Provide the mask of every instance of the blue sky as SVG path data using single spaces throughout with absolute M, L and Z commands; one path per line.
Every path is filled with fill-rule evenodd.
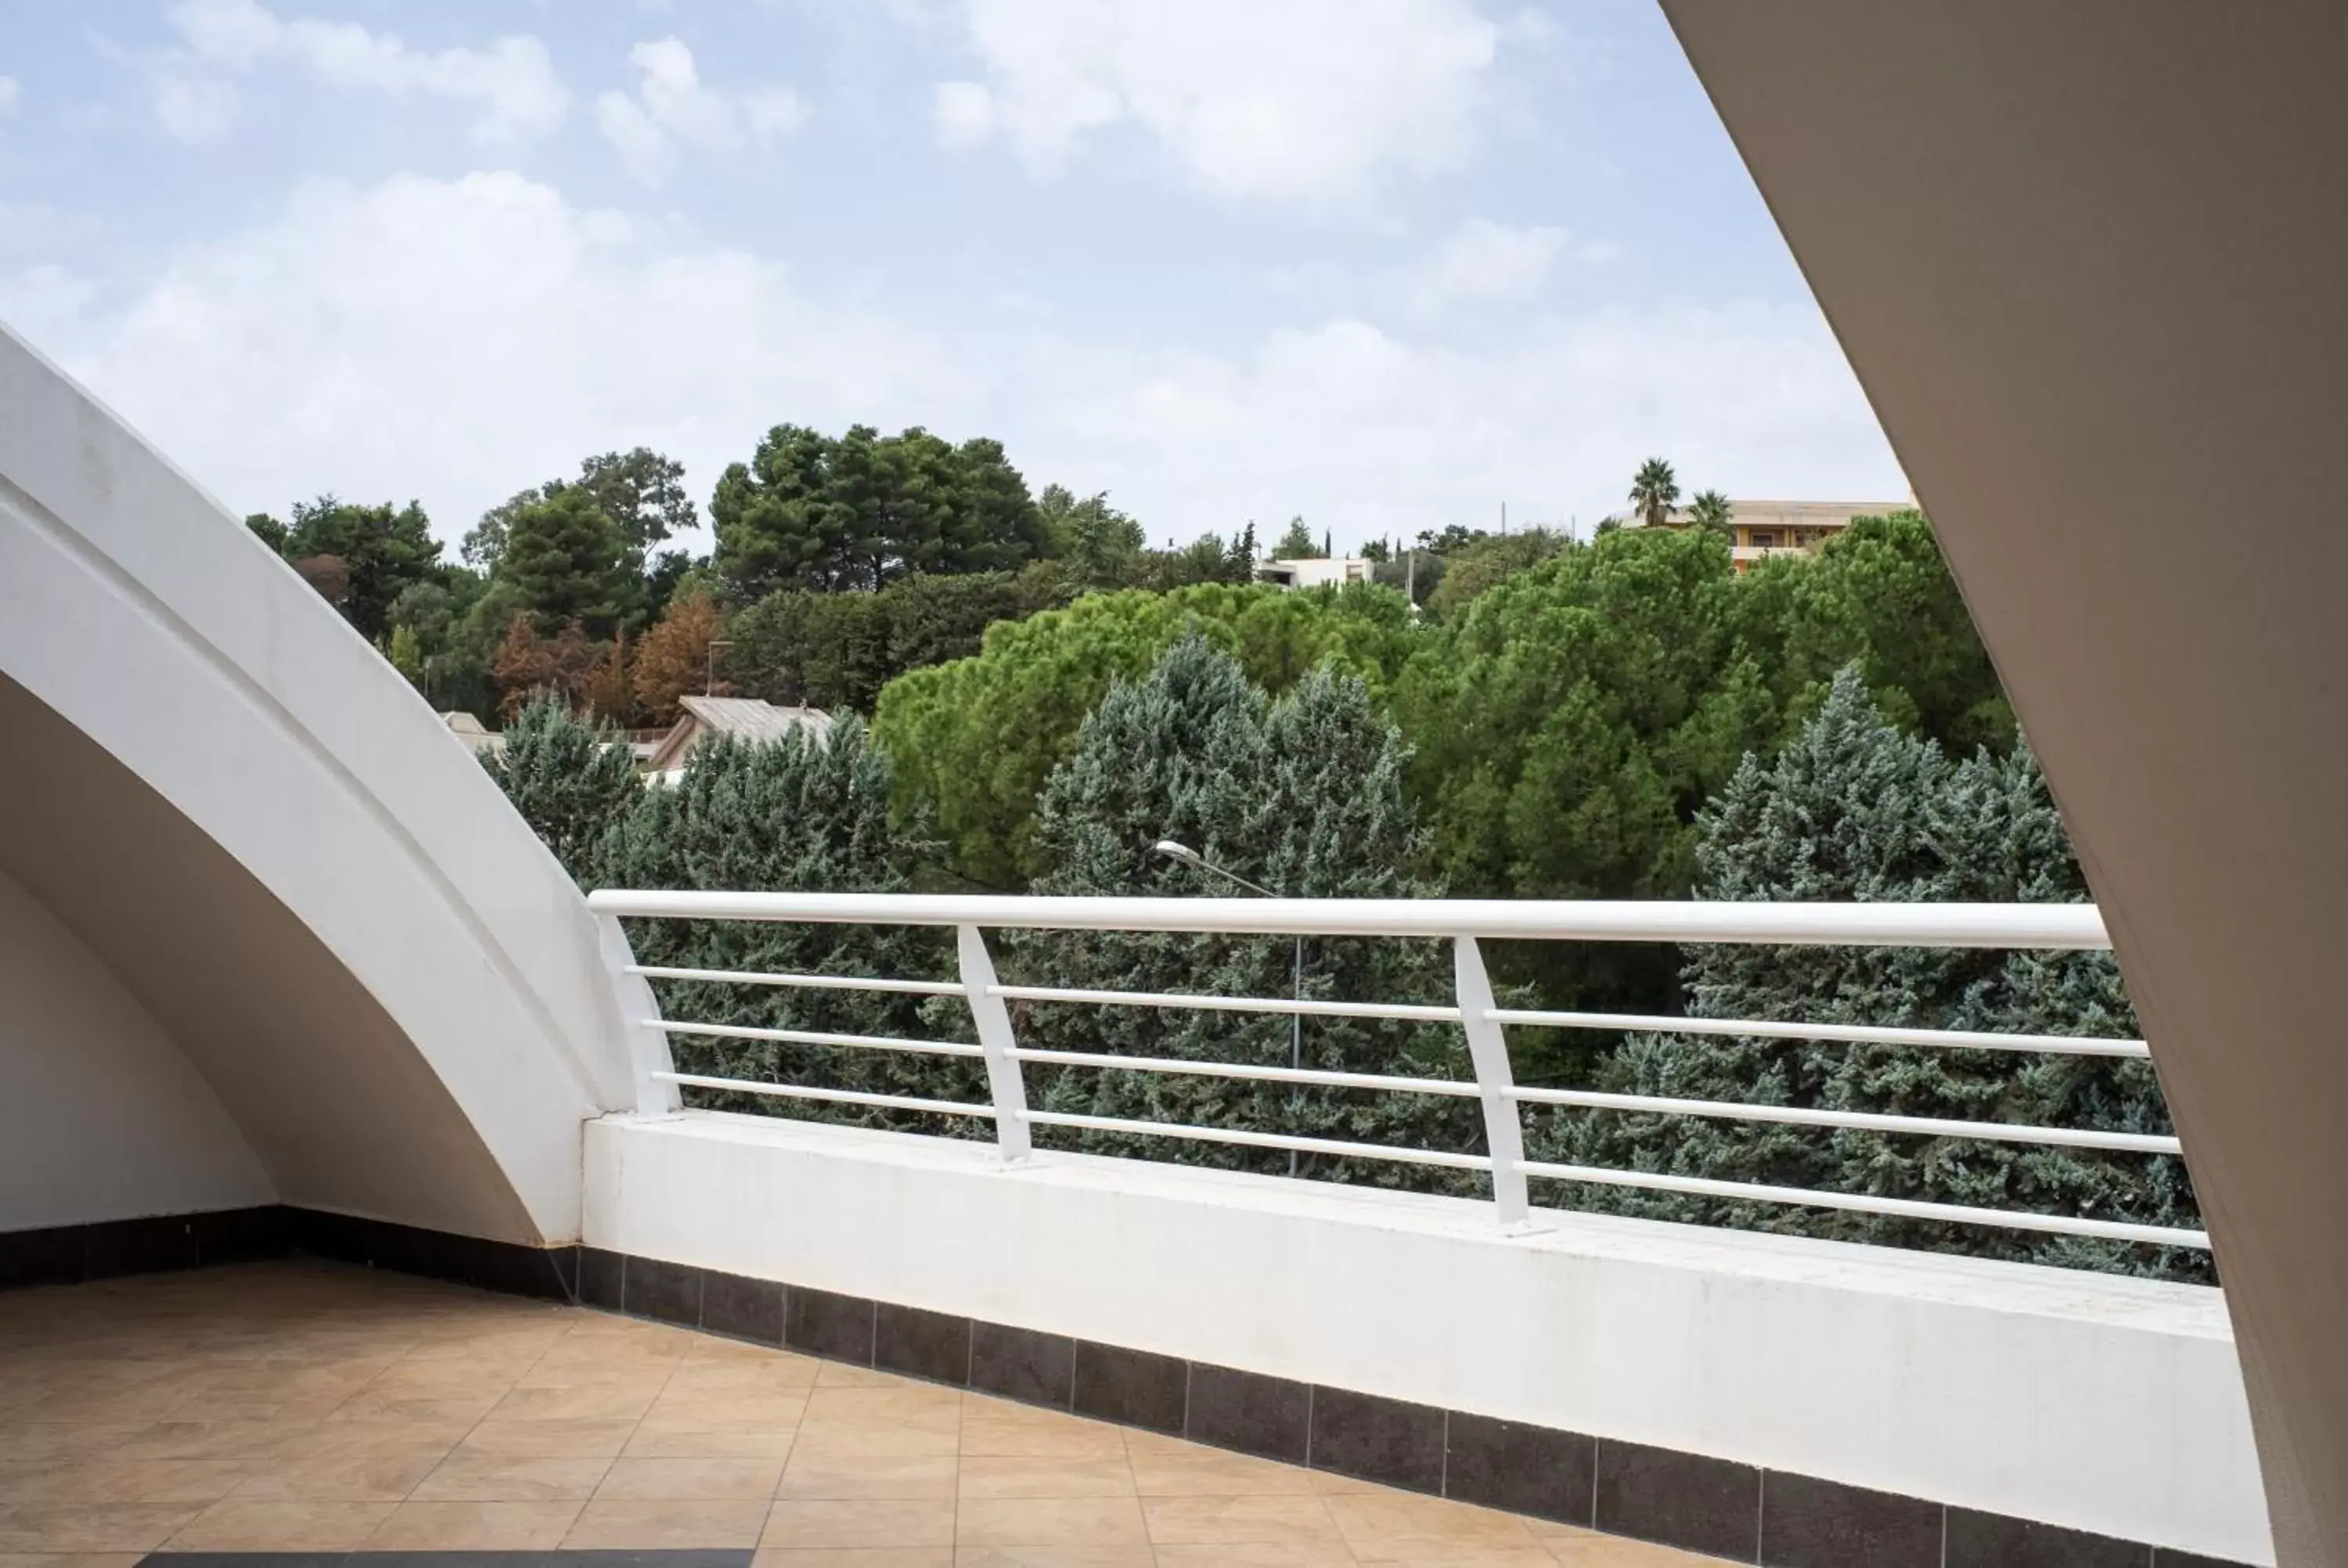
M 1686 485 L 1749 497 L 1897 498 L 1906 486 L 1850 374 L 1659 12 L 1642 0 L 1514 7 L 1482 0 L 89 0 L 0 7 L 0 318 L 82 378 L 236 510 L 279 509 L 311 494 L 421 500 L 452 539 L 487 506 L 597 451 L 647 443 L 684 459 L 698 496 L 772 424 L 909 425 L 1001 438 L 1032 483 L 1108 491 L 1160 540 L 1303 515 L 1343 541 L 1498 518 L 1581 525 L 1616 507 L 1641 457 L 1671 456 Z

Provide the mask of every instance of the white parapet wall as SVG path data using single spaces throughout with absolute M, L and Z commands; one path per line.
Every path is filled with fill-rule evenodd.
M 2209 1288 L 1821 1242 L 1537 1210 L 1534 1234 L 1500 1235 L 1488 1204 L 1059 1153 L 1006 1167 L 992 1145 L 743 1116 L 690 1113 L 594 1122 L 586 1139 L 584 1240 L 592 1245 L 1608 1438 L 1637 1441 L 2248 1563 L 2274 1561 L 2240 1376 L 2221 1295 Z

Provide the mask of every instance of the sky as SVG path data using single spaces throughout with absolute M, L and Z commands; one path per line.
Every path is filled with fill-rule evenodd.
M 1107 493 L 1159 542 L 1303 518 L 1342 545 L 1460 523 L 1593 527 L 1647 456 L 1671 459 L 1684 485 L 1750 498 L 1896 499 L 1907 484 L 1733 147 L 1651 0 L 29 0 L 0 6 L 0 320 L 90 387 L 235 512 L 276 511 L 312 496 L 420 502 L 450 541 L 489 507 L 601 451 L 651 446 L 681 460 L 698 499 L 776 424 L 995 436 L 1032 485 Z

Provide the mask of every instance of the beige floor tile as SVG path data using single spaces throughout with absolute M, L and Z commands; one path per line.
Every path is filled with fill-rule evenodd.
M 499 1501 L 410 1501 L 397 1506 L 364 1544 L 366 1551 L 550 1551 L 560 1545 L 585 1504 L 580 1500 Z
M 1133 1498 L 1084 1498 L 1080 1499 L 966 1499 L 958 1503 L 956 1545 L 1046 1545 L 1128 1546 L 1148 1543 L 1139 1503 Z
M 1343 1536 L 1319 1497 L 1309 1494 L 1222 1497 L 1171 1497 L 1146 1499 L 1143 1507 L 1150 1540 L 1160 1545 L 1194 1545 L 1251 1542 L 1343 1544 Z
M 368 1501 L 397 1501 L 407 1498 L 442 1459 L 444 1450 L 436 1448 L 417 1452 L 342 1456 L 304 1460 L 280 1459 L 246 1478 L 234 1493 L 241 1499 L 263 1499 Z
M 1534 1542 L 1525 1521 L 1512 1515 L 1453 1501 L 1388 1491 L 1375 1493 L 1343 1494 L 1323 1497 L 1323 1504 L 1358 1555 L 1368 1555 L 1372 1550 L 1389 1555 L 1402 1546 L 1521 1546 Z
M 255 1552 L 278 1551 L 320 1552 L 354 1550 L 366 1541 L 391 1512 L 396 1504 L 386 1502 L 252 1501 L 232 1498 L 214 1504 L 180 1527 L 170 1538 L 171 1550 Z
M 952 1547 L 955 1539 L 955 1506 L 951 1501 L 784 1501 L 773 1504 L 760 1544 L 762 1548 Z
M 904 1381 L 895 1376 L 871 1368 L 838 1362 L 819 1360 L 815 1387 L 823 1388 L 890 1387 Z
M 1125 1453 L 1125 1433 L 1119 1428 L 1067 1415 L 992 1401 L 973 1400 L 965 1406 L 960 1430 L 960 1451 L 965 1455 L 1011 1457 L 1117 1458 Z
M 658 1458 L 726 1457 L 770 1459 L 780 1461 L 789 1457 L 797 1434 L 797 1427 L 767 1428 L 726 1427 L 671 1429 L 646 1421 L 636 1428 L 623 1450 L 623 1458 Z
M 1336 1542 L 1231 1542 L 1210 1544 L 1159 1544 L 1156 1553 L 1156 1568 L 1353 1568 L 1357 1560 L 1347 1547 Z
M 195 1506 L 173 1504 L 99 1504 L 66 1503 L 0 1507 L 0 1553 L 150 1552 L 199 1512 Z
M 1590 1532 L 1575 1537 L 1549 1537 L 1540 1542 L 1559 1568 L 1701 1568 L 1718 1560 L 1660 1545 Z
M 761 1549 L 753 1559 L 753 1568 L 953 1568 L 954 1552 L 950 1546 L 932 1547 L 860 1547 L 795 1549 Z
M 902 1500 L 953 1499 L 957 1495 L 957 1461 L 953 1455 L 839 1455 L 793 1450 L 776 1492 L 778 1500 L 845 1501 L 866 1499 Z
M 681 1548 L 746 1548 L 757 1545 L 766 1525 L 768 1505 L 759 1501 L 597 1500 L 588 1502 L 561 1544 L 566 1548 L 648 1550 Z
M 0 1504 L 76 1503 L 210 1503 L 226 1496 L 252 1473 L 252 1460 L 79 1459 L 51 1465 L 0 1468 Z
M 399 1422 L 468 1427 L 484 1418 L 502 1397 L 504 1389 L 493 1389 L 471 1395 L 425 1396 L 380 1393 L 370 1386 L 336 1406 L 324 1419 L 330 1421 Z
M 136 1553 L 0 1553 L 0 1568 L 136 1568 L 142 1555 Z
M 471 1428 L 472 1423 L 464 1421 L 324 1420 L 276 1423 L 273 1456 L 298 1461 L 388 1455 L 409 1456 L 450 1450 Z
M 725 1457 L 621 1458 L 613 1462 L 594 1494 L 599 1498 L 767 1501 L 774 1496 L 783 1468 L 781 1460 Z
M 1057 1457 L 964 1455 L 960 1461 L 960 1495 L 966 1498 L 1087 1497 L 1134 1495 L 1132 1471 L 1123 1459 L 1082 1459 Z
M 1156 1438 L 1146 1443 L 1131 1443 L 1129 1461 L 1138 1491 L 1146 1496 L 1226 1496 L 1315 1493 L 1313 1473 L 1304 1469 Z
M 616 1458 L 636 1428 L 633 1420 L 586 1419 L 501 1419 L 494 1417 L 484 1419 L 465 1435 L 456 1451 L 521 1457 Z
M 657 1398 L 643 1418 L 644 1424 L 670 1430 L 712 1430 L 736 1426 L 767 1429 L 793 1428 L 801 1422 L 808 1398 L 804 1391 L 690 1390 L 680 1392 L 672 1386 Z
M 758 1357 L 772 1355 L 774 1358 L 700 1360 L 688 1357 L 675 1370 L 667 1388 L 674 1393 L 805 1394 L 814 1387 L 822 1363 L 786 1354 L 758 1351 Z
M 413 1501 L 583 1501 L 592 1496 L 612 1463 L 604 1458 L 527 1457 L 458 1451 L 448 1455 L 413 1489 Z
M 0 1412 L 0 1466 L 46 1463 L 87 1456 L 122 1458 L 181 1456 L 128 1452 L 125 1446 L 151 1429 L 152 1423 L 137 1422 L 104 1423 L 16 1423 L 4 1412 Z
M 1147 1546 L 1060 1544 L 957 1547 L 954 1568 L 1154 1568 L 1156 1554 Z
M 657 1385 L 622 1385 L 518 1388 L 506 1394 L 483 1419 L 586 1420 L 623 1420 L 633 1422 L 642 1418 L 660 1393 Z

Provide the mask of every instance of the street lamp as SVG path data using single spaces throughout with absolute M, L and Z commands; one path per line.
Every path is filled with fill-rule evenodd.
M 1216 875 L 1263 897 L 1277 898 L 1282 895 L 1213 863 L 1186 845 L 1169 838 L 1156 842 L 1154 852 L 1172 861 Z M 1301 1003 L 1304 940 L 1301 934 L 1295 938 L 1292 977 L 1292 999 Z M 1292 1012 L 1292 1069 L 1302 1070 L 1302 1012 Z M 1291 1150 L 1288 1173 L 1292 1177 L 1298 1173 L 1298 1152 Z

